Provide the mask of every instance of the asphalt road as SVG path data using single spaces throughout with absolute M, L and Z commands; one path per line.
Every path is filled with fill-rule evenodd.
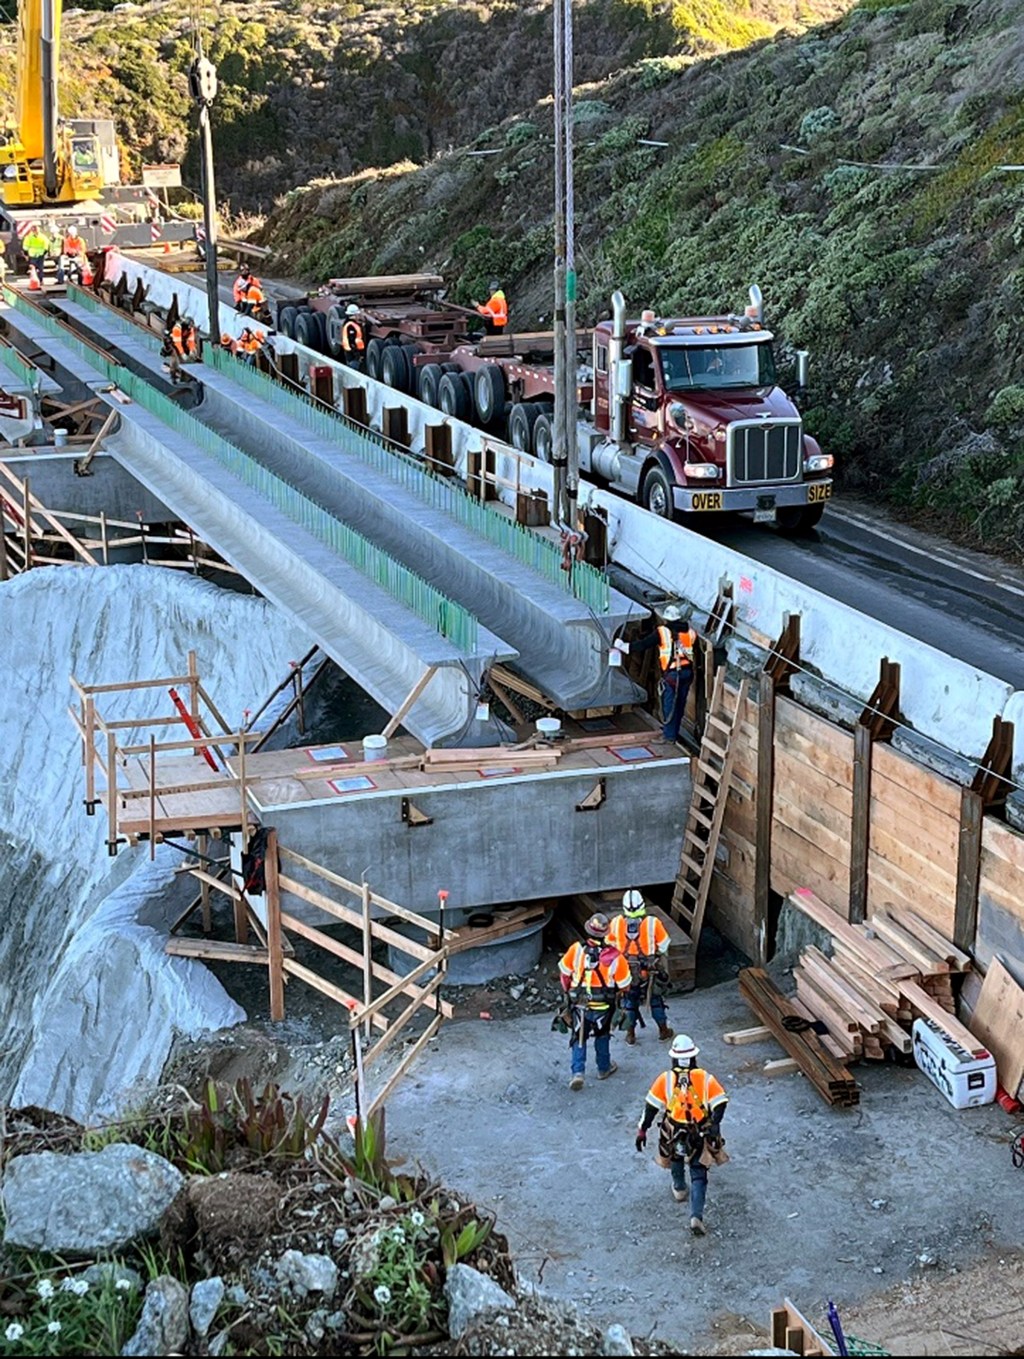
M 1000 560 L 966 551 L 945 540 L 911 529 L 859 503 L 848 507 L 841 500 L 828 510 L 818 530 L 803 538 L 791 538 L 736 517 L 707 530 L 709 537 L 777 570 L 804 581 L 812 587 L 1015 686 L 1024 690 L 1024 572 Z

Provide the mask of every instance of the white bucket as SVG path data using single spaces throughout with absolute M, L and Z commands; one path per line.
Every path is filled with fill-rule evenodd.
M 549 738 L 553 737 L 559 733 L 561 729 L 561 724 L 560 719 L 549 717 L 544 717 L 536 720 L 535 726 L 538 734 L 544 737 Z
M 68 439 L 68 430 L 61 428 L 54 429 L 54 447 L 63 447 L 67 445 Z
M 370 762 L 383 760 L 388 758 L 387 750 L 388 744 L 387 738 L 382 735 L 377 734 L 365 736 L 362 743 L 364 761 Z

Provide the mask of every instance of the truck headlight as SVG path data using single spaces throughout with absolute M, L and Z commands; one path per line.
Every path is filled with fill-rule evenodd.
M 702 463 L 697 464 L 685 463 L 683 469 L 684 475 L 688 478 L 702 479 L 706 480 L 717 479 L 720 473 L 720 468 L 716 464 Z
M 825 471 L 832 469 L 834 465 L 834 459 L 833 455 L 823 454 L 816 454 L 804 459 L 804 473 L 813 473 Z

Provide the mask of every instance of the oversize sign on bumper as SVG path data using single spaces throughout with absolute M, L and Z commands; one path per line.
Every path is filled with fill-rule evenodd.
M 674 505 L 678 511 L 690 513 L 756 510 L 766 494 L 772 498 L 777 508 L 820 503 L 831 498 L 833 483 L 831 478 L 804 483 L 761 487 L 756 486 L 703 490 L 675 487 L 673 493 Z

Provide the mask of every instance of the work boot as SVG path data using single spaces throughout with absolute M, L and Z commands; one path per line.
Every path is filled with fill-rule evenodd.
M 702 1236 L 706 1235 L 706 1228 L 701 1218 L 693 1216 L 690 1220 L 690 1228 L 692 1233 L 696 1236 Z
M 614 1061 L 606 1070 L 598 1072 L 598 1079 L 602 1080 L 606 1079 L 615 1073 L 618 1069 L 617 1064 Z
M 635 1026 L 631 1025 L 626 1029 L 625 1036 L 625 1041 L 627 1045 L 635 1045 L 636 1041 L 636 1033 Z
M 582 1074 L 573 1074 L 569 1083 L 569 1088 L 573 1091 L 577 1092 L 583 1089 L 584 1083 L 584 1078 Z
M 689 1201 L 689 1187 L 688 1185 L 681 1189 L 673 1187 L 672 1192 L 674 1200 L 680 1203 Z
M 661 1024 L 659 1027 L 659 1040 L 664 1041 L 670 1041 L 675 1035 L 675 1031 L 666 1024 Z

